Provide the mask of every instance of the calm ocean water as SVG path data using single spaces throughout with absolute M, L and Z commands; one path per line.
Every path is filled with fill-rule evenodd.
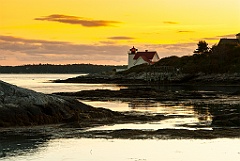
M 0 141 L 0 160 L 19 161 L 24 161 L 28 160 L 37 161 L 77 161 L 81 160 L 86 161 L 156 161 L 162 160 L 175 161 L 185 160 L 183 161 L 204 161 L 208 160 L 229 161 L 240 161 L 240 139 L 225 139 L 203 140 L 186 139 L 178 140 L 147 140 L 109 139 L 92 139 L 68 138 L 44 140 L 38 139 L 34 140 L 13 140 L 8 147 L 2 146 Z M 187 128 L 181 125 L 187 124 L 191 125 L 196 124 L 211 124 L 211 115 L 199 113 L 194 107 L 195 106 L 169 103 L 158 102 L 147 100 L 133 100 L 129 101 L 117 100 L 101 101 L 79 100 L 95 107 L 104 107 L 116 111 L 133 111 L 153 113 L 159 113 L 167 115 L 183 115 L 189 117 L 178 119 L 171 119 L 158 122 L 142 124 L 123 124 L 97 127 L 89 130 L 98 130 L 121 129 L 125 128 L 132 129 L 149 129 L 180 128 Z M 61 79 L 78 76 L 78 74 L 0 74 L 0 80 L 22 87 L 45 93 L 60 92 L 71 92 L 83 90 L 98 89 L 112 89 L 116 90 L 125 87 L 120 87 L 116 85 L 102 84 L 67 84 L 63 83 L 59 84 L 51 83 L 48 80 Z M 14 146 L 14 150 L 10 149 Z
M 52 83 L 49 81 L 59 79 L 65 79 L 82 75 L 85 75 L 83 74 L 0 74 L 0 80 L 16 85 L 22 87 L 34 90 L 38 92 L 42 92 L 47 94 L 57 92 L 71 92 L 83 90 L 100 89 L 118 89 L 120 88 L 116 86 L 118 85 L 113 85 L 93 84 L 82 84 L 56 83 Z

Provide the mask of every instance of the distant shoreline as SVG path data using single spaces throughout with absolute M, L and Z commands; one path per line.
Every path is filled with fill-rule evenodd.
M 107 84 L 132 85 L 150 85 L 148 86 L 155 85 L 184 85 L 211 86 L 240 86 L 240 74 L 236 73 L 231 74 L 225 73 L 223 74 L 194 74 L 179 75 L 175 77 L 171 77 L 171 79 L 159 80 L 146 80 L 143 78 L 139 78 L 134 76 L 122 75 L 103 75 L 99 74 L 95 75 L 80 76 L 63 80 L 55 80 L 51 82 L 55 83 L 95 83 L 100 84 L 104 83 Z
M 38 65 L 31 65 L 11 66 L 0 66 L 0 74 L 19 74 L 17 73 L 26 74 L 39 74 L 37 73 L 44 74 L 70 74 L 89 73 L 96 73 L 107 72 L 111 72 L 118 69 L 124 69 L 127 67 L 123 65 L 123 66 L 98 65 L 86 64 L 74 64 L 60 65 L 44 64 L 40 64 Z

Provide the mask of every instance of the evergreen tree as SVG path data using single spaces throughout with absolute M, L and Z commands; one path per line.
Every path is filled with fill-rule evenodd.
M 195 53 L 208 53 L 210 48 L 208 47 L 208 43 L 205 41 L 199 41 L 198 45 L 197 43 L 198 47 L 194 52 Z

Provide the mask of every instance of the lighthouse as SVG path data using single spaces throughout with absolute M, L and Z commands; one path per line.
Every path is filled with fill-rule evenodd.
M 128 53 L 128 69 L 134 66 L 136 66 L 142 64 L 146 64 L 151 65 L 155 63 L 159 60 L 159 57 L 156 51 L 151 51 L 147 50 L 143 51 L 138 51 L 138 49 L 137 49 L 133 46 Z

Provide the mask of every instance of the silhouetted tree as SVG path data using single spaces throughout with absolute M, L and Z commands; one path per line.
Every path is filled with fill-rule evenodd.
M 208 46 L 208 43 L 205 41 L 199 41 L 198 45 L 197 43 L 198 47 L 194 52 L 195 53 L 208 53 L 210 49 Z

